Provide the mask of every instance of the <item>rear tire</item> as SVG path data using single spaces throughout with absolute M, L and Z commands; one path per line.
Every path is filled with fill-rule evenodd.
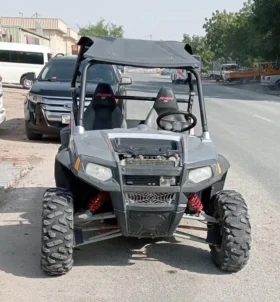
M 28 121 L 25 121 L 25 133 L 28 139 L 28 140 L 39 141 L 37 140 L 42 140 L 43 135 L 39 133 L 36 133 L 32 132 L 32 131 L 29 127 L 28 125 Z
M 275 89 L 276 91 L 280 91 L 280 81 L 277 81 L 275 85 Z
M 250 254 L 251 244 L 251 227 L 246 203 L 242 196 L 238 193 L 232 190 L 225 190 L 219 192 L 213 196 L 212 203 L 213 215 L 216 219 L 220 219 L 220 223 L 218 235 L 220 244 L 217 246 L 210 245 L 212 260 L 217 267 L 223 271 L 232 272 L 237 272 L 244 268 L 248 262 Z
M 58 188 L 47 189 L 44 195 L 43 204 L 42 222 L 41 267 L 46 274 L 53 276 L 64 275 L 72 269 L 73 263 L 73 239 L 74 235 L 73 228 L 73 198 L 71 193 L 67 190 Z

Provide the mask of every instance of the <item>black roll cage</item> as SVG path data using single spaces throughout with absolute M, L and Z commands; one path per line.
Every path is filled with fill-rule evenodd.
M 88 45 L 82 44 L 79 52 L 73 76 L 71 83 L 71 87 L 73 103 L 73 113 L 75 121 L 76 126 L 83 126 L 83 120 L 86 91 L 87 75 L 88 69 L 92 66 L 96 64 L 108 64 L 108 62 L 101 61 L 97 61 L 93 59 L 89 60 L 85 66 L 82 73 L 79 70 L 82 61 L 86 59 L 83 55 L 87 49 Z M 204 98 L 202 87 L 202 82 L 200 77 L 196 69 L 190 66 L 184 67 L 178 67 L 179 68 L 187 71 L 188 76 L 189 92 L 189 99 L 177 99 L 177 103 L 188 103 L 187 111 L 192 113 L 192 107 L 195 93 L 194 92 L 194 84 L 192 78 L 192 74 L 194 75 L 196 80 L 200 113 L 201 118 L 201 122 L 203 133 L 208 132 L 208 128 Z M 157 97 L 130 96 L 118 96 L 118 99 L 130 100 L 143 101 L 155 101 Z M 81 83 L 80 87 L 77 87 L 76 84 L 77 79 L 81 74 Z M 79 96 L 79 107 L 78 104 L 78 94 Z M 134 67 L 140 67 L 138 66 L 131 66 Z M 118 64 L 123 66 L 123 64 Z

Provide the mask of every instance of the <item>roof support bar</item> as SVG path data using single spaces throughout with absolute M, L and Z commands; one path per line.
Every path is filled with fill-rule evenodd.
M 202 87 L 202 82 L 200 77 L 196 69 L 190 68 L 192 69 L 189 69 L 194 75 L 196 79 L 198 92 L 198 96 L 199 104 L 201 119 L 203 133 L 208 133 L 208 127 L 206 115 L 206 110 L 205 105 L 203 92 Z

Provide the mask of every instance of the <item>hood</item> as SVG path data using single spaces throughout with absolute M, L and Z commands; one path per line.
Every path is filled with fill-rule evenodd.
M 44 96 L 50 96 L 67 97 L 71 97 L 71 83 L 69 82 L 57 82 L 39 81 L 35 81 L 30 91 L 30 93 L 39 94 L 37 95 Z M 88 83 L 86 89 L 86 95 L 88 94 L 92 95 L 94 93 L 98 83 Z M 116 83 L 115 85 L 111 85 L 113 91 L 115 94 L 117 87 Z

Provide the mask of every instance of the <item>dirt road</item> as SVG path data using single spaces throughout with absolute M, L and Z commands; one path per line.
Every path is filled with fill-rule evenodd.
M 57 140 L 47 139 L 37 142 L 32 142 L 28 141 L 24 133 L 24 110 L 23 108 L 26 90 L 13 88 L 4 88 L 4 103 L 7 113 L 7 121 L 0 125 L 0 171 L 2 172 L 0 176 L 0 183 L 6 184 L 4 179 L 6 176 L 1 168 L 5 163 L 5 171 L 7 170 L 6 166 L 15 166 L 25 174 L 27 172 L 39 163 L 51 153 L 57 151 Z M 14 176 L 11 171 L 10 180 L 13 185 Z

